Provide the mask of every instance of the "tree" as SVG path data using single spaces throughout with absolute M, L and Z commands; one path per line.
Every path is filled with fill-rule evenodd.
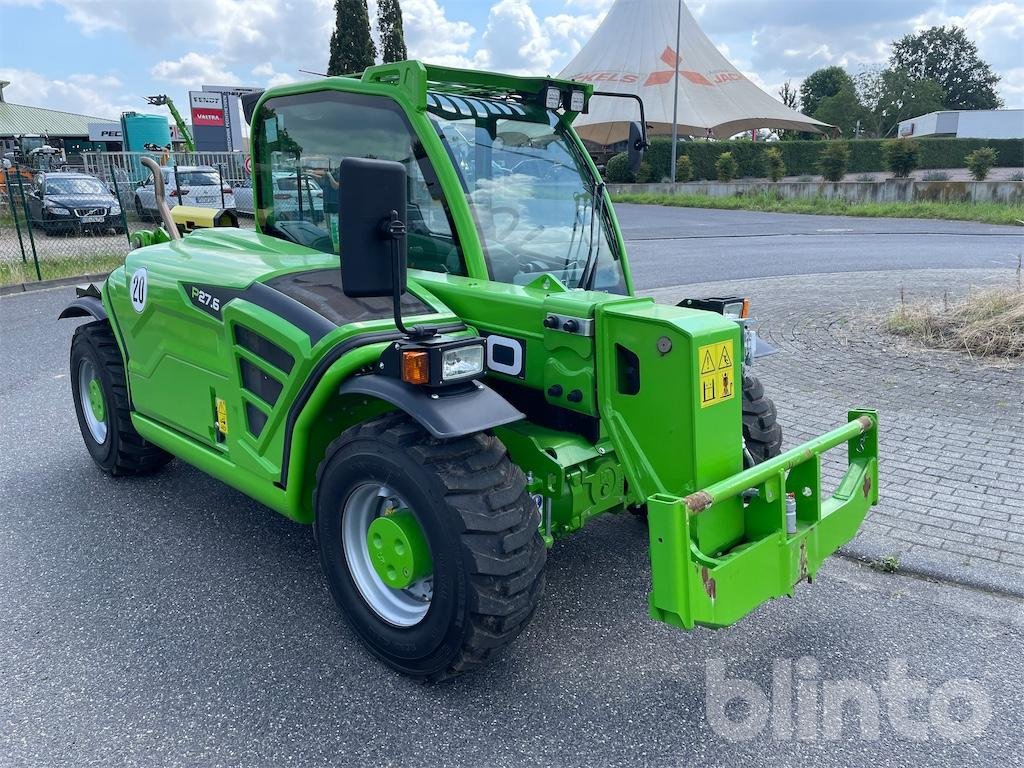
M 993 148 L 985 146 L 977 149 L 965 157 L 966 166 L 970 171 L 973 178 L 977 181 L 984 181 L 987 177 L 991 169 L 999 159 L 996 152 Z
M 798 102 L 798 95 L 796 90 L 791 86 L 791 81 L 787 80 L 779 90 L 778 92 L 780 99 L 784 105 L 796 111 Z
M 800 88 L 800 92 L 803 114 L 813 115 L 819 107 L 822 99 L 837 95 L 843 86 L 848 85 L 852 90 L 853 82 L 849 75 L 839 66 L 829 66 L 815 71 L 804 80 Z
M 866 119 L 868 113 L 858 98 L 852 80 L 848 83 L 844 83 L 836 94 L 822 98 L 812 116 L 817 120 L 838 127 L 846 137 L 856 137 L 858 124 Z
M 785 175 L 786 170 L 783 156 L 781 151 L 778 147 L 773 147 L 764 152 L 764 160 L 766 176 L 773 182 L 779 182 Z
M 731 152 L 723 152 L 717 158 L 715 164 L 715 168 L 718 180 L 722 182 L 731 182 L 738 174 L 738 163 Z
M 856 81 L 858 94 L 867 112 L 867 130 L 873 137 L 884 138 L 894 134 L 900 121 L 944 109 L 945 93 L 940 85 L 932 79 L 916 80 L 903 70 L 884 69 L 864 72 L 857 76 Z
M 399 0 L 378 0 L 378 28 L 382 51 L 383 62 L 387 63 L 405 60 L 409 57 L 404 39 L 403 21 Z
M 976 44 L 968 38 L 963 28 L 942 26 L 929 28 L 915 35 L 908 35 L 894 42 L 890 62 L 891 69 L 904 71 L 915 80 L 931 79 L 937 82 L 945 92 L 944 107 L 948 109 L 995 109 L 1004 106 L 995 89 L 1000 79 L 986 62 L 979 57 Z
M 895 178 L 908 178 L 911 172 L 919 166 L 921 148 L 919 144 L 911 139 L 893 139 L 883 143 L 883 157 L 886 167 L 893 172 Z
M 847 142 L 843 141 L 828 141 L 819 156 L 818 165 L 825 180 L 833 182 L 842 181 L 849 166 L 850 152 Z
M 370 34 L 369 19 L 366 0 L 335 0 L 336 24 L 330 42 L 330 58 L 328 68 L 328 75 L 340 75 L 360 72 L 375 63 L 376 49 Z

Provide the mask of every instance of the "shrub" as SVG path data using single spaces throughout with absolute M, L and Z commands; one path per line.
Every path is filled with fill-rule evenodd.
M 819 160 L 819 168 L 825 180 L 833 182 L 842 181 L 848 169 L 850 160 L 850 151 L 848 143 L 844 141 L 835 140 L 829 141 L 821 153 Z
M 769 149 L 764 153 L 765 163 L 765 171 L 766 175 L 771 181 L 776 182 L 780 181 L 786 174 L 786 166 L 780 149 L 774 147 Z
M 788 176 L 800 176 L 818 174 L 820 153 L 833 142 L 825 140 L 785 140 L 775 143 L 726 141 L 710 142 L 698 141 L 680 142 L 693 165 L 693 179 L 716 179 L 715 162 L 720 154 L 729 151 L 738 163 L 738 176 L 762 177 L 765 172 L 765 153 L 770 149 L 780 149 Z M 918 167 L 924 169 L 964 169 L 966 155 L 983 146 L 990 146 L 996 150 L 998 157 L 995 167 L 1024 168 L 1024 145 L 1020 140 L 942 139 L 916 139 L 920 149 L 920 161 Z M 849 143 L 850 156 L 847 174 L 879 173 L 885 171 L 882 140 L 862 139 Z M 658 178 L 670 175 L 671 140 L 663 137 L 653 137 L 645 158 L 654 168 Z
M 863 173 L 857 176 L 856 181 L 861 182 L 874 182 L 874 175 L 867 173 Z
M 651 183 L 657 181 L 660 177 L 655 171 L 651 163 L 644 161 L 640 165 L 636 175 L 636 183 Z
M 675 181 L 679 183 L 689 182 L 693 177 L 693 164 L 688 155 L 683 154 L 678 156 L 676 162 L 676 174 Z
M 887 141 L 883 144 L 883 153 L 886 168 L 892 172 L 896 178 L 908 178 L 911 172 L 920 165 L 921 146 L 918 142 L 908 139 L 895 139 Z
M 986 146 L 977 149 L 965 157 L 966 166 L 975 180 L 982 181 L 986 179 L 990 171 L 997 161 L 997 156 L 994 149 Z
M 608 160 L 605 171 L 607 180 L 612 183 L 631 183 L 635 180 L 630 167 L 628 155 L 625 153 L 619 153 Z
M 729 182 L 736 178 L 739 170 L 737 161 L 733 156 L 732 152 L 724 152 L 720 154 L 715 162 L 715 169 L 718 180 L 722 182 Z

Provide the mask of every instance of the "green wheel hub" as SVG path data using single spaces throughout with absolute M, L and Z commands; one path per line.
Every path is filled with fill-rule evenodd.
M 104 399 L 102 389 L 98 379 L 94 378 L 88 382 L 88 399 L 93 415 L 97 421 L 101 422 L 105 421 L 106 412 Z
M 432 573 L 432 562 L 429 549 L 421 527 L 412 512 L 407 509 L 399 509 L 389 515 L 375 518 L 371 523 L 367 532 L 367 544 L 371 562 L 377 574 L 386 585 L 394 589 L 404 589 Z

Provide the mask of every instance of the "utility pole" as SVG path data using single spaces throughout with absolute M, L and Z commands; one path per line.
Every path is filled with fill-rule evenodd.
M 679 71 L 680 61 L 680 40 L 682 0 L 679 0 L 677 8 L 676 53 L 676 60 L 674 78 L 673 111 L 672 142 L 670 170 L 670 182 L 675 183 L 676 179 L 678 128 Z

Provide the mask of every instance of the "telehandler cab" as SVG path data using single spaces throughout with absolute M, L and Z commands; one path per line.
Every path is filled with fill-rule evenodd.
M 669 307 L 635 296 L 623 240 L 602 179 L 570 125 L 596 95 L 587 83 L 447 69 L 410 61 L 369 68 L 361 75 L 271 88 L 246 105 L 252 129 L 256 231 L 208 227 L 180 236 L 158 188 L 164 226 L 138 236 L 139 245 L 102 284 L 85 287 L 61 316 L 93 318 L 75 330 L 70 358 L 74 402 L 86 447 L 102 469 L 114 475 L 150 473 L 177 456 L 296 521 L 312 524 L 329 590 L 357 634 L 378 657 L 406 674 L 435 681 L 478 666 L 512 641 L 533 616 L 541 596 L 547 549 L 600 513 L 633 510 L 647 516 L 651 567 L 650 616 L 678 627 L 725 627 L 815 574 L 824 559 L 852 537 L 877 496 L 877 421 L 873 411 L 853 411 L 847 424 L 784 453 L 773 404 L 749 369 L 755 346 L 742 299 L 697 299 Z M 325 197 L 317 209 L 292 196 L 278 210 L 273 181 L 285 173 L 314 180 Z M 845 443 L 849 468 L 833 494 L 822 492 L 820 454 Z

